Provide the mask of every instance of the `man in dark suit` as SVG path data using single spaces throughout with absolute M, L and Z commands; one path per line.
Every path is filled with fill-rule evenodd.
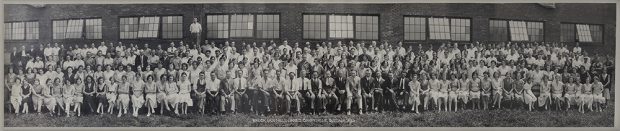
M 148 55 L 147 57 L 146 52 L 141 52 L 136 58 L 135 56 L 135 61 L 134 61 L 136 68 L 137 66 L 146 67 L 148 64 Z
M 388 79 L 384 82 L 382 87 L 385 98 L 383 108 L 392 109 L 396 107 L 396 92 L 394 91 L 398 86 L 399 82 L 397 78 L 394 75 L 392 71 L 388 72 Z
M 397 107 L 402 110 L 405 110 L 405 108 L 408 98 L 407 100 L 408 93 L 409 85 L 408 87 L 409 80 L 406 74 L 408 74 L 404 71 L 402 71 L 399 78 L 398 83 L 398 85 L 395 90 L 396 96 Z
M 347 95 L 346 89 L 347 79 L 345 74 L 341 72 L 340 71 L 338 77 L 335 81 L 336 89 L 337 87 L 336 95 L 340 98 L 338 103 L 337 106 L 337 111 L 341 111 L 342 103 L 343 105 L 346 101 Z
M 21 54 L 19 51 L 18 52 L 16 47 L 12 47 L 12 50 L 10 56 L 10 60 L 11 64 L 15 67 L 19 67 L 21 58 Z
M 362 94 L 364 102 L 364 108 L 366 113 L 369 113 L 374 108 L 374 104 L 375 102 L 373 96 L 373 92 L 374 84 L 376 84 L 376 80 L 372 77 L 372 73 L 368 68 L 366 71 L 366 74 L 364 78 L 362 78 L 360 83 L 363 90 L 362 89 Z

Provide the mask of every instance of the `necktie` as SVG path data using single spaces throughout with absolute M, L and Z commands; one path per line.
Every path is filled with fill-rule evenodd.
M 306 89 L 304 85 L 305 84 L 305 80 L 306 79 L 302 78 L 302 90 L 304 90 L 305 92 Z
M 241 89 L 242 87 L 241 82 L 242 84 L 240 77 L 238 80 L 239 83 L 238 84 L 239 87 L 236 89 Z
M 289 92 L 290 91 L 294 90 L 293 89 L 293 79 L 291 79 L 291 83 L 290 81 L 291 84 Z

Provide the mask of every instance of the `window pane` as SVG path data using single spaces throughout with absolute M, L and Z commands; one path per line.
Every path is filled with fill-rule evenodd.
M 100 39 L 102 38 L 102 34 L 101 29 L 102 28 L 101 23 L 101 19 L 87 19 L 85 20 L 86 24 L 86 39 Z
M 510 31 L 511 41 L 528 41 L 528 33 L 526 27 L 526 23 L 523 21 L 509 21 Z
M 230 37 L 253 37 L 254 22 L 254 18 L 253 15 L 231 15 L 231 28 Z
M 440 40 L 450 40 L 450 28 L 449 19 L 447 18 L 428 18 L 429 20 L 429 33 L 431 33 L 429 39 Z
M 66 31 L 66 35 L 65 38 L 82 38 L 83 29 L 83 25 L 84 21 L 81 19 L 77 19 L 79 20 L 68 20 Z
M 590 26 L 583 24 L 578 24 L 576 25 L 577 29 L 578 38 L 579 42 L 592 42 L 592 36 L 590 30 Z
M 137 38 L 138 32 L 138 17 L 132 17 L 130 18 L 121 18 L 120 27 L 120 38 L 123 39 L 133 39 Z
M 574 42 L 576 41 L 575 34 L 575 24 L 561 24 L 561 41 L 564 42 Z
M 508 28 L 507 23 L 509 23 L 505 20 L 490 20 L 490 33 L 491 38 L 489 38 L 493 41 L 508 41 Z
M 405 20 L 405 37 L 406 35 L 405 40 L 426 40 L 426 18 L 422 17 L 406 17 Z
M 67 20 L 56 20 L 54 21 L 53 22 L 53 39 L 65 39 L 65 37 L 67 29 Z
M 26 22 L 26 39 L 38 39 L 39 37 L 39 23 L 37 22 Z
M 138 38 L 157 38 L 159 29 L 159 25 L 160 17 L 140 17 L 139 21 Z
M 355 16 L 355 34 L 356 39 L 367 39 L 374 40 L 378 39 L 378 16 Z
M 353 38 L 353 16 L 341 15 L 330 15 L 329 18 L 329 31 L 332 32 L 332 31 L 335 33 L 330 33 L 330 38 Z
M 280 26 L 279 19 L 279 15 L 256 15 L 257 21 L 257 28 L 256 32 L 258 33 L 257 36 L 259 38 L 279 38 L 279 30 L 278 26 Z
M 227 15 L 207 15 L 207 24 L 206 22 L 207 28 L 207 38 L 228 38 L 229 25 L 228 20 L 229 22 L 229 16 Z
M 5 39 L 10 40 L 12 39 L 12 23 L 4 23 L 5 25 L 4 31 L 5 35 Z
M 23 40 L 25 37 L 25 26 L 24 22 L 16 22 L 12 23 L 12 39 L 15 40 Z
M 468 37 L 464 37 L 465 35 L 469 35 L 470 33 L 469 27 L 470 27 L 469 23 L 470 19 L 460 19 L 452 18 L 450 23 L 451 23 L 450 29 L 451 28 L 450 32 L 450 36 L 451 40 L 456 41 L 470 41 L 470 38 Z
M 543 35 L 544 31 L 543 30 L 543 22 L 527 22 L 527 30 L 528 36 L 530 41 L 543 41 Z
M 588 25 L 590 26 L 590 30 L 592 38 L 592 41 L 595 42 L 603 42 L 602 38 L 603 34 L 602 27 L 601 25 Z
M 182 18 L 184 17 L 180 16 L 163 16 L 162 19 L 162 38 L 166 39 L 175 38 L 182 38 Z

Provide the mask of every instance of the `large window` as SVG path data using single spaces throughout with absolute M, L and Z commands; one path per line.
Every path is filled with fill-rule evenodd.
M 511 40 L 514 41 L 528 41 L 528 34 L 527 29 L 526 22 L 522 21 L 509 21 L 510 28 L 510 32 Z
M 102 26 L 101 19 L 86 19 L 85 21 L 86 25 L 85 32 L 86 36 L 85 34 L 86 39 L 102 39 Z
M 206 38 L 211 39 L 238 38 L 250 38 L 273 39 L 280 39 L 280 15 L 276 14 L 207 14 L 206 17 Z
M 468 19 L 458 19 L 452 18 L 454 19 L 450 19 L 450 38 L 455 41 L 470 41 L 470 20 Z
M 35 39 L 39 39 L 39 22 L 26 22 L 26 39 L 30 40 Z
M 353 31 L 354 33 L 353 25 L 354 21 L 353 20 L 353 16 L 341 15 L 330 15 L 329 18 L 329 37 L 332 38 L 353 38 Z
M 356 16 L 355 19 L 355 38 L 358 39 L 365 39 L 374 40 L 378 39 L 378 28 L 379 24 L 378 16 Z
M 574 42 L 576 41 L 575 34 L 575 24 L 561 24 L 561 41 L 564 42 Z
M 144 17 L 126 17 L 120 18 L 120 28 L 119 33 L 121 39 L 128 39 L 151 38 L 157 38 L 170 39 L 183 38 L 182 34 L 183 32 L 182 28 L 183 20 L 183 16 L 148 16 Z
M 332 15 L 320 14 L 307 14 L 303 16 L 303 39 L 347 39 L 370 40 L 377 40 L 379 37 L 379 16 L 369 15 L 338 15 L 330 14 Z
M 405 23 L 405 32 L 404 30 L 405 36 L 404 40 L 426 40 L 426 18 L 422 17 L 405 17 L 404 21 Z
M 135 39 L 137 38 L 138 30 L 138 18 L 136 17 L 131 17 L 127 18 L 120 18 L 120 39 Z
M 429 18 L 429 33 L 430 33 L 429 37 L 430 39 L 439 40 L 450 40 L 450 22 L 448 18 Z
M 603 42 L 603 30 L 602 25 L 584 24 L 562 23 L 561 26 L 561 41 L 564 42 L 592 42 L 594 43 Z
M 160 17 L 141 17 L 139 21 L 138 38 L 157 38 L 159 29 Z
M 257 26 L 256 37 L 259 38 L 279 38 L 279 33 L 280 33 L 279 29 L 280 21 L 279 15 L 256 15 L 257 22 L 256 26 Z
M 231 17 L 230 33 L 230 37 L 253 37 L 254 19 L 253 15 L 232 15 L 229 17 Z
M 53 29 L 53 39 L 80 39 L 84 38 L 89 39 L 101 39 L 102 37 L 102 26 L 100 17 L 95 19 L 80 19 L 58 20 L 54 20 L 52 21 Z
M 67 20 L 54 20 L 52 26 L 53 24 L 53 39 L 65 39 L 65 34 L 67 26 Z
M 495 41 L 508 41 L 508 25 L 507 21 L 503 20 L 490 20 L 490 40 Z
M 3 37 L 7 40 L 11 40 L 12 38 L 12 23 L 4 23 L 4 27 L 5 25 L 4 29 L 5 31 L 4 30 L 5 37 Z
M 544 41 L 544 23 L 542 22 L 523 21 L 507 20 L 490 20 L 490 25 L 489 23 L 491 40 L 494 41 L 509 41 L 507 40 L 514 41 Z
M 82 19 L 79 19 L 75 20 L 68 20 L 68 24 L 67 25 L 65 38 L 73 38 L 77 39 L 78 38 L 82 38 L 83 32 L 84 21 Z
M 25 37 L 25 26 L 24 22 L 13 22 L 12 24 L 11 22 L 11 27 L 10 31 L 11 33 L 11 37 L 7 37 L 10 38 L 12 40 L 23 40 Z
M 326 39 L 327 37 L 327 16 L 325 15 L 303 15 L 303 38 L 306 39 Z
M 530 41 L 543 41 L 543 23 L 541 22 L 527 22 L 527 33 Z
M 206 27 L 207 33 L 207 38 L 228 38 L 229 32 L 229 16 L 227 15 L 207 15 L 206 18 L 207 23 L 206 21 L 207 29 Z
M 183 37 L 183 17 L 181 16 L 163 16 L 162 19 L 162 38 L 166 39 L 181 38 Z
M 463 41 L 470 41 L 471 35 L 471 23 L 470 19 L 464 18 L 446 18 L 420 17 L 416 16 L 414 17 L 405 17 L 404 22 L 405 22 L 404 26 L 405 40 L 440 40 Z

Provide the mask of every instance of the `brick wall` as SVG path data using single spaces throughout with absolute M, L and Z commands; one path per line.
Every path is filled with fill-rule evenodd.
M 32 44 L 54 42 L 69 44 L 96 43 L 101 42 L 102 40 L 52 40 L 52 32 L 51 21 L 56 19 L 101 17 L 103 29 L 103 42 L 143 43 L 162 44 L 180 40 L 189 41 L 189 38 L 179 39 L 155 39 L 119 40 L 119 16 L 184 15 L 184 36 L 189 36 L 188 28 L 194 16 L 204 20 L 204 15 L 208 13 L 280 13 L 280 40 L 288 40 L 292 42 L 305 42 L 302 37 L 302 13 L 323 13 L 366 14 L 379 15 L 379 41 L 397 42 L 403 39 L 403 15 L 439 16 L 471 18 L 472 26 L 471 41 L 485 41 L 489 39 L 489 19 L 506 19 L 544 21 L 545 41 L 560 41 L 560 22 L 595 24 L 602 24 L 604 28 L 604 44 L 583 44 L 587 50 L 601 51 L 615 53 L 615 19 L 616 13 L 615 4 L 557 4 L 555 9 L 546 8 L 537 4 L 524 3 L 516 4 L 430 4 L 423 4 L 125 4 L 103 5 L 47 5 L 42 8 L 36 8 L 29 5 L 5 5 L 5 21 L 21 21 L 38 20 L 40 24 L 40 40 L 5 41 L 7 47 Z M 269 39 L 229 39 L 233 41 L 269 41 Z M 434 43 L 426 41 L 420 43 Z

